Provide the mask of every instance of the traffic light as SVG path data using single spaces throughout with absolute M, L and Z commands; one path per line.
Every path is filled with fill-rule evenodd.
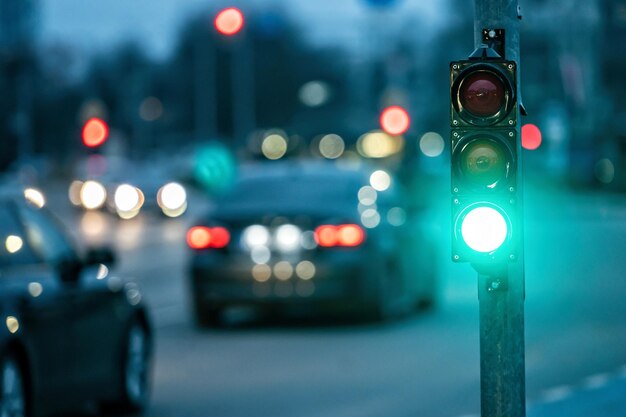
M 381 112 L 380 121 L 381 128 L 389 135 L 396 136 L 404 134 L 410 128 L 410 117 L 407 111 L 403 108 L 399 106 L 391 106 L 386 108 Z
M 238 8 L 230 7 L 220 11 L 216 16 L 214 22 L 215 27 L 218 32 L 222 34 L 227 36 L 231 36 L 236 34 L 240 32 L 243 27 L 244 23 L 244 19 L 243 14 Z
M 109 128 L 106 122 L 99 118 L 93 117 L 86 121 L 83 127 L 81 136 L 84 145 L 88 147 L 93 148 L 97 147 L 101 145 L 105 142 L 108 137 L 109 133 Z
M 518 173 L 520 166 L 519 158 L 520 150 L 518 123 L 518 95 L 516 89 L 516 62 L 482 57 L 450 63 L 451 119 L 451 146 L 452 232 L 452 256 L 454 261 L 486 265 L 515 261 L 519 255 L 521 238 L 520 203 L 518 194 L 520 177 Z

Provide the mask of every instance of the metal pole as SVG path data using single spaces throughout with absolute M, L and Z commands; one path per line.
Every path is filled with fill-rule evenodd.
M 522 417 L 526 416 L 525 397 L 525 357 L 524 334 L 524 276 L 523 231 L 519 230 L 520 235 L 518 260 L 501 266 L 498 270 L 477 267 L 480 317 L 481 417 Z M 517 77 L 518 93 L 520 84 L 519 71 L 519 26 L 520 14 L 517 0 L 475 0 L 475 47 L 482 45 L 483 29 L 505 29 L 505 59 L 516 61 L 518 65 Z M 518 167 L 518 195 L 523 197 L 521 153 L 521 140 L 517 143 Z M 523 219 L 523 203 L 518 201 L 519 219 Z M 521 138 L 520 131 L 520 123 L 517 123 L 517 137 Z
M 241 149 L 245 147 L 247 137 L 255 127 L 256 123 L 256 109 L 255 105 L 256 101 L 255 92 L 253 44 L 249 34 L 244 28 L 232 46 L 231 66 L 231 82 L 233 110 L 232 114 L 234 143 L 235 148 Z
M 216 73 L 215 56 L 216 50 L 214 42 L 210 42 L 209 35 L 200 28 L 195 36 L 194 43 L 195 95 L 195 122 L 196 140 L 202 143 L 208 139 L 212 139 L 216 134 L 217 117 L 216 112 Z

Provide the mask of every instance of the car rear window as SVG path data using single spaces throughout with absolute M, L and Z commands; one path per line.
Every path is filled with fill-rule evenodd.
M 314 207 L 318 206 L 323 207 L 329 205 L 355 207 L 358 201 L 358 191 L 362 184 L 352 178 L 343 178 L 331 176 L 310 178 L 310 177 L 295 176 L 290 178 L 284 177 L 249 179 L 241 181 L 226 195 L 218 202 L 218 206 L 261 206 L 266 205 L 273 206 L 308 205 Z

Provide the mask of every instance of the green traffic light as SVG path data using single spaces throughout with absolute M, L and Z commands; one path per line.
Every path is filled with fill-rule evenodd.
M 508 224 L 502 213 L 492 207 L 480 206 L 469 211 L 462 220 L 461 229 L 461 234 L 464 241 L 468 247 L 477 252 L 485 253 L 489 253 L 498 249 L 505 241 L 509 232 Z

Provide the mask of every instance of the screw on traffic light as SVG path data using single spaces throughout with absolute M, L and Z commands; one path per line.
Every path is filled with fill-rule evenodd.
M 468 60 L 457 61 L 450 63 L 451 119 L 451 141 L 452 235 L 452 255 L 455 262 L 470 262 L 481 265 L 499 264 L 517 259 L 521 234 L 520 213 L 518 197 L 519 142 L 517 126 L 518 102 L 516 87 L 516 62 L 501 59 L 497 52 L 488 48 L 483 48 L 480 54 L 472 54 Z

